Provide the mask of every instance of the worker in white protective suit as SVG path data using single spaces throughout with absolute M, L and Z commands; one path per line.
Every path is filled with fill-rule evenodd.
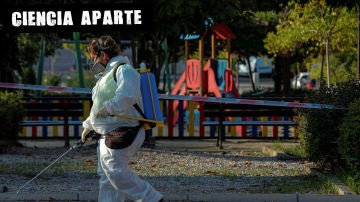
M 116 42 L 109 36 L 103 36 L 98 39 L 91 40 L 86 48 L 94 62 L 90 68 L 95 73 L 98 80 L 92 91 L 92 98 L 93 104 L 89 116 L 83 123 L 82 142 L 86 142 L 90 140 L 86 135 L 92 130 L 101 136 L 97 149 L 98 159 L 99 191 L 98 202 L 122 202 L 128 199 L 139 202 L 154 202 L 163 201 L 162 194 L 157 191 L 146 181 L 138 177 L 128 166 L 129 158 L 135 154 L 141 146 L 145 137 L 145 132 L 140 123 L 136 120 L 121 118 L 111 115 L 121 114 L 131 117 L 142 118 L 139 110 L 134 107 L 136 105 L 143 110 L 140 86 L 140 74 L 131 66 L 127 57 L 120 56 L 120 50 Z

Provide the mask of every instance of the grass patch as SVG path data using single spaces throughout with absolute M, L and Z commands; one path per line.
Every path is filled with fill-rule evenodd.
M 298 157 L 303 158 L 307 158 L 307 154 L 304 148 L 300 145 L 299 144 L 295 145 L 288 145 L 281 143 L 275 142 L 272 146 L 273 149 L 280 151 L 282 151 L 287 154 Z
M 23 176 L 32 177 L 36 175 L 44 169 L 49 165 L 49 163 L 33 162 L 26 162 L 24 163 L 1 163 L 0 166 L 0 173 L 7 174 L 14 174 Z M 64 175 L 65 172 L 76 172 L 81 173 L 86 175 L 91 174 L 92 174 L 96 175 L 96 171 L 97 167 L 93 165 L 84 164 L 78 163 L 71 163 L 63 162 L 65 163 L 58 162 L 49 168 L 42 176 L 45 177 L 60 176 Z
M 335 188 L 333 181 L 327 178 L 323 177 L 319 177 L 318 175 L 310 174 L 311 175 L 301 176 L 295 178 L 289 182 L 289 180 L 282 180 L 279 184 L 275 189 L 275 190 L 271 192 L 282 193 L 299 193 L 303 194 L 308 193 L 332 194 L 338 194 L 336 189 Z
M 360 173 L 354 175 L 344 171 L 344 170 L 338 168 L 334 170 L 336 171 L 334 172 L 336 177 L 347 186 L 357 194 L 360 194 Z

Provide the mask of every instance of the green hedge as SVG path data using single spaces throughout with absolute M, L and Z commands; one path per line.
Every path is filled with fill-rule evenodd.
M 345 117 L 343 122 L 340 127 L 340 136 L 338 141 L 339 145 L 339 152 L 341 160 L 344 160 L 347 168 L 351 173 L 356 174 L 360 174 L 360 99 L 356 99 L 355 101 L 350 104 L 349 110 Z
M 0 132 L 0 139 L 3 140 L 17 140 L 17 136 L 19 131 L 19 123 L 23 118 L 24 113 L 23 106 L 21 102 L 21 94 L 19 93 L 4 91 L 0 91 L 0 122 L 2 126 Z
M 340 137 L 340 128 L 348 111 L 347 109 L 351 103 L 360 97 L 360 84 L 358 80 L 349 80 L 349 81 L 328 87 L 324 87 L 316 91 L 307 98 L 307 102 L 315 103 L 330 104 L 336 106 L 338 109 L 298 109 L 297 118 L 299 122 L 299 136 L 302 146 L 304 146 L 310 160 L 315 162 L 322 168 L 333 169 L 335 165 L 339 163 L 343 157 L 340 152 L 343 145 L 340 145 L 341 138 Z

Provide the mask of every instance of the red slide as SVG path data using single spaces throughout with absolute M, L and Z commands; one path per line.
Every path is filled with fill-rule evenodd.
M 216 81 L 215 74 L 212 68 L 210 68 L 210 61 L 208 61 L 205 65 L 203 69 L 204 73 L 203 75 L 207 75 L 203 77 L 207 77 L 207 91 L 209 93 L 211 93 L 215 95 L 215 97 L 221 97 L 221 94 L 217 85 Z M 204 82 L 205 84 L 206 82 L 206 81 Z
M 185 81 L 186 75 L 185 71 L 184 71 L 179 79 L 176 84 L 174 88 L 172 89 L 171 94 L 174 95 L 178 94 L 179 92 L 179 91 L 183 85 Z
M 225 92 L 228 93 L 232 94 L 234 98 L 239 98 L 241 97 L 238 90 L 236 86 L 233 78 L 233 74 L 231 69 L 226 69 L 226 71 L 225 75 L 226 79 Z

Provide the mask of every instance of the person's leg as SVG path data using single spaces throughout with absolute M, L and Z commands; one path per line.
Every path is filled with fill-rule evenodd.
M 147 182 L 138 177 L 128 166 L 129 159 L 136 153 L 141 146 L 144 140 L 145 136 L 144 130 L 142 128 L 138 134 L 133 143 L 128 147 L 124 149 L 111 149 L 107 148 L 103 140 L 100 143 L 100 163 L 103 170 L 109 181 L 113 187 L 121 193 L 133 200 L 138 201 L 155 202 L 159 201 L 163 196 L 157 191 Z
M 111 184 L 108 178 L 105 174 L 101 166 L 100 159 L 100 152 L 99 154 L 100 142 L 97 149 L 98 163 L 98 165 L 97 172 L 99 176 L 99 188 L 98 201 L 101 202 L 123 202 L 125 201 L 125 197 L 120 193 L 116 190 L 114 188 Z

